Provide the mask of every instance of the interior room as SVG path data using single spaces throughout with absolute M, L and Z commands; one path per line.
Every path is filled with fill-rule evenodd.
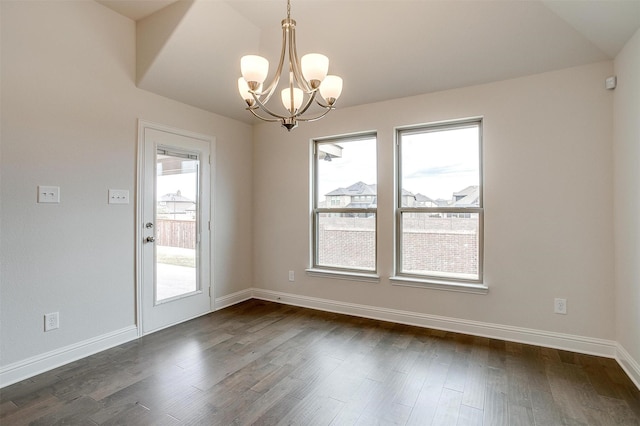
M 286 1 L 175 0 L 1 0 L 0 5 L 0 379 L 1 411 L 9 416 L 21 408 L 8 394 L 45 376 L 55 390 L 54 369 L 111 358 L 121 350 L 141 350 L 144 341 L 192 333 L 237 316 L 250 334 L 262 317 L 312 323 L 339 322 L 342 326 L 451 336 L 505 351 L 559 351 L 561 359 L 606 360 L 599 363 L 624 372 L 610 380 L 632 383 L 620 398 L 631 421 L 640 422 L 640 2 L 636 0 L 378 1 L 291 0 L 289 12 Z M 413 191 L 416 213 L 458 215 L 471 210 L 478 219 L 474 278 L 414 273 L 404 269 L 403 205 L 403 134 L 470 125 L 479 129 L 476 189 L 479 195 L 472 207 L 418 203 L 421 198 Z M 297 54 L 319 52 L 330 58 L 329 72 L 343 78 L 342 94 L 318 121 L 299 120 L 293 129 L 258 119 L 251 112 L 254 100 L 244 101 L 237 88 L 243 55 L 262 55 L 270 61 L 268 80 L 275 74 L 282 45 L 282 23 L 288 12 L 295 21 Z M 363 269 L 323 264 L 318 229 L 330 197 L 317 186 L 324 166 L 340 163 L 342 149 L 363 136 L 373 138 L 373 177 L 359 188 L 374 192 L 375 204 L 357 205 L 363 215 L 375 216 L 371 265 Z M 181 296 L 157 296 L 160 213 L 167 222 L 191 218 L 196 230 L 194 263 L 199 267 L 194 292 L 201 299 L 197 314 L 171 308 Z M 183 172 L 197 170 L 196 197 L 183 185 L 160 193 L 159 175 L 175 175 L 178 162 Z M 585 424 L 600 424 L 588 418 L 573 417 Z M 277 93 L 268 104 L 281 102 Z

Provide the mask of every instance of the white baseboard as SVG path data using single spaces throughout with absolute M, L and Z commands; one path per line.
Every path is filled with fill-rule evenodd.
M 326 311 L 391 322 L 473 335 L 547 347 L 611 358 L 615 358 L 634 383 L 640 390 L 640 366 L 621 345 L 613 341 L 497 324 L 487 323 L 399 310 L 356 304 L 260 289 L 252 288 L 214 299 L 214 310 L 222 309 L 253 298 Z M 0 368 L 0 388 L 4 387 L 68 363 L 138 338 L 138 331 L 135 325 L 119 330 L 5 366 Z
M 253 288 L 253 298 L 327 311 L 410 325 L 485 337 L 534 345 L 612 358 L 616 355 L 616 342 L 612 341 L 559 333 L 454 318 L 349 303 Z
M 631 356 L 624 348 L 623 346 L 618 343 L 615 357 L 617 361 L 630 378 L 634 383 L 640 390 L 640 364 L 634 359 Z
M 138 338 L 137 326 L 133 325 L 128 327 L 61 348 L 4 366 L 0 367 L 0 388 L 4 387 L 77 360 L 116 346 Z
M 228 307 L 250 299 L 253 297 L 253 289 L 249 289 L 243 290 L 229 295 L 223 296 L 219 298 L 215 298 L 214 303 L 214 311 Z
M 1 367 L 0 368 L 0 388 L 4 387 L 36 375 L 53 369 L 88 356 L 114 347 L 138 338 L 138 328 L 134 325 L 118 330 L 61 348 L 38 355 Z
M 138 329 L 135 325 L 62 348 L 61 348 L 4 366 L 0 366 L 0 388 L 2 388 L 66 364 L 138 338 Z M 214 299 L 214 311 L 239 303 L 252 298 L 252 288 Z

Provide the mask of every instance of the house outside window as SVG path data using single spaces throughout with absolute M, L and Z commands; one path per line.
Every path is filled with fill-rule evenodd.
M 436 282 L 458 282 L 473 284 L 482 284 L 483 224 L 482 178 L 482 121 L 478 119 L 397 129 L 397 165 L 396 250 L 396 276 Z
M 311 265 L 312 269 L 352 273 L 375 273 L 377 269 L 376 261 L 377 231 L 377 143 L 375 134 L 361 134 L 351 136 L 313 141 L 312 235 L 312 254 Z

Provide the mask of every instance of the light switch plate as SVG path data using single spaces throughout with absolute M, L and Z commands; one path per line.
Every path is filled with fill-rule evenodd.
M 37 203 L 60 203 L 60 187 L 56 186 L 38 186 L 38 190 Z
M 109 189 L 108 192 L 108 204 L 129 204 L 129 191 L 125 190 Z

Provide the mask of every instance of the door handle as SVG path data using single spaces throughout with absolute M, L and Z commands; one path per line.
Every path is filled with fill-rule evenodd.
M 155 241 L 155 237 L 151 236 L 147 236 L 149 237 L 146 237 L 145 242 L 150 243 L 156 242 Z

